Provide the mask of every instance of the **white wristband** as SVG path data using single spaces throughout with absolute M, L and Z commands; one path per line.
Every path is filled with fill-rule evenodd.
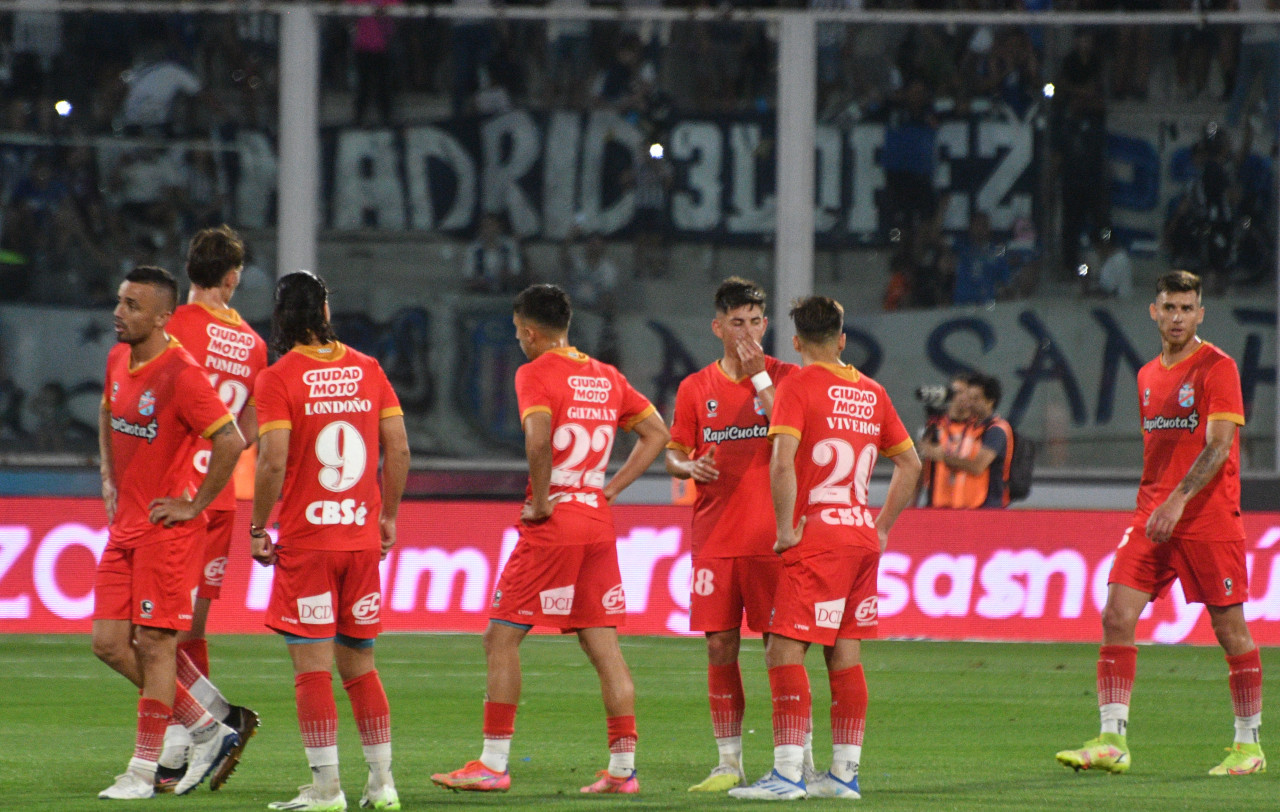
M 755 389 L 758 393 L 773 385 L 773 382 L 767 371 L 762 371 L 751 376 L 751 381 Z

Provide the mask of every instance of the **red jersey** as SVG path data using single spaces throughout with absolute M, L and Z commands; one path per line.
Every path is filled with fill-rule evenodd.
M 552 468 L 549 493 L 557 511 L 579 512 L 603 522 L 613 524 L 607 502 L 602 493 L 606 478 L 606 470 L 618 427 L 627 430 L 656 411 L 652 404 L 632 386 L 616 367 L 591 358 L 573 348 L 554 348 L 520 367 L 515 374 L 515 385 L 522 424 L 530 413 L 545 412 L 551 416 Z M 556 541 L 569 544 L 581 542 L 577 539 L 568 538 Z M 526 488 L 526 498 L 532 498 L 532 482 Z
M 168 347 L 158 356 L 135 368 L 130 367 L 130 345 L 119 343 L 112 348 L 107 359 L 103 407 L 109 410 L 114 483 L 118 491 L 116 512 L 109 533 L 111 543 L 124 549 L 178 537 L 190 532 L 190 522 L 167 528 L 149 521 L 149 504 L 158 497 L 194 497 L 199 483 L 189 465 L 198 439 L 209 437 L 233 419 L 199 367 L 176 339 L 170 337 Z
M 258 373 L 267 366 L 267 349 L 262 339 L 240 316 L 234 309 L 213 309 L 200 304 L 186 304 L 176 308 L 166 327 L 167 332 L 177 338 L 198 364 L 203 367 L 210 381 L 234 418 L 238 419 L 252 392 Z M 193 465 L 198 483 L 207 473 L 211 443 L 202 439 L 193 457 Z M 235 510 L 235 492 L 233 487 L 225 487 L 209 506 L 216 510 Z
M 380 420 L 403 413 L 392 386 L 376 360 L 338 342 L 318 347 L 296 347 L 260 374 L 253 392 L 259 420 L 259 436 L 278 429 L 289 429 L 290 435 L 279 522 L 281 546 L 338 551 L 380 549 L 381 491 L 377 472 L 380 447 Z
M 879 552 L 879 541 L 867 503 L 868 489 L 873 469 L 879 455 L 896 456 L 914 445 L 883 387 L 851 366 L 814 363 L 787 378 L 778 386 L 769 435 L 788 434 L 800 440 L 795 459 L 797 496 L 792 525 L 807 515 L 807 529 L 826 525 L 849 530 L 845 533 L 805 533 L 799 545 L 810 554 L 840 546 L 861 546 Z
M 1137 376 L 1143 441 L 1143 472 L 1136 503 L 1135 526 L 1144 526 L 1151 512 L 1166 499 L 1186 475 L 1206 444 L 1206 424 L 1211 420 L 1227 420 L 1243 427 L 1245 420 L 1240 378 L 1235 361 L 1216 346 L 1204 342 L 1191 356 L 1166 369 L 1159 356 L 1142 367 Z M 1239 436 L 1238 431 L 1228 457 L 1216 475 L 1188 502 L 1173 532 L 1173 538 L 1198 541 L 1239 541 L 1245 538 L 1240 508 Z
M 694 557 L 715 558 L 771 555 L 776 536 L 769 481 L 770 444 L 767 437 L 770 422 L 749 378 L 731 379 L 718 361 L 684 379 L 678 389 L 668 449 L 680 450 L 694 459 L 715 448 L 714 462 L 721 475 L 714 482 L 697 484 L 692 527 L 692 550 Z M 800 367 L 766 356 L 766 370 L 776 385 Z

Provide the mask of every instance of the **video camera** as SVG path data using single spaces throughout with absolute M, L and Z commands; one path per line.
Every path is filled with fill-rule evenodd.
M 914 395 L 924 406 L 926 420 L 921 439 L 931 442 L 937 441 L 939 423 L 946 414 L 954 393 L 948 385 L 922 385 L 915 390 Z

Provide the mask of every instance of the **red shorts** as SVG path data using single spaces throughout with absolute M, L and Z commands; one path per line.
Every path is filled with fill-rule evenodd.
M 196 534 L 189 534 L 178 538 L 130 548 L 122 548 L 108 544 L 97 567 L 94 586 L 95 606 L 93 616 L 95 620 L 130 620 L 134 625 L 183 631 L 191 629 L 194 584 L 190 562 Z
M 618 564 L 616 542 L 611 525 L 566 512 L 536 525 L 519 524 L 520 538 L 500 576 L 491 605 L 490 618 L 523 625 L 544 625 L 570 631 L 585 628 L 620 626 L 625 622 L 625 596 Z M 560 538 L 584 538 L 583 544 L 549 544 L 532 540 L 546 537 L 552 531 Z
M 222 584 L 226 569 L 235 515 L 235 510 L 216 510 L 210 509 L 205 512 L 207 522 L 202 532 L 197 531 L 194 553 L 195 563 L 197 567 L 198 598 L 214 600 L 219 599 Z
M 798 640 L 830 646 L 838 639 L 863 639 L 876 637 L 878 629 L 878 596 L 877 583 L 879 553 L 862 547 L 843 546 L 804 557 L 792 555 L 801 547 L 793 548 L 782 556 L 784 567 L 777 586 L 772 617 L 767 631 Z
M 745 610 L 748 629 L 762 633 L 767 627 L 776 587 L 782 568 L 782 559 L 776 555 L 730 558 L 695 558 L 692 565 L 690 630 L 714 632 L 740 628 Z
M 1145 527 L 1134 526 L 1127 529 L 1117 550 L 1108 581 L 1130 587 L 1157 597 L 1164 594 L 1175 577 L 1180 581 L 1187 601 L 1212 606 L 1230 606 L 1248 601 L 1248 578 L 1243 541 L 1208 542 L 1173 539 L 1159 545 L 1145 537 Z
M 374 639 L 381 630 L 380 607 L 381 600 L 380 553 L 378 549 L 336 551 L 279 547 L 270 601 L 264 623 L 274 630 L 299 637 L 320 639 L 331 638 L 340 633 L 351 638 Z

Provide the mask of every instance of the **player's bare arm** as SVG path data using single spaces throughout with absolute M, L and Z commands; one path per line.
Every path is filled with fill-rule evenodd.
M 1183 479 L 1164 502 L 1153 510 L 1147 522 L 1146 531 L 1148 538 L 1157 543 L 1168 541 L 1187 504 L 1219 471 L 1229 456 L 1237 430 L 1237 424 L 1226 420 L 1209 420 L 1206 427 L 1206 444 Z
M 638 440 L 624 463 L 604 487 L 603 492 L 608 502 L 612 504 L 618 495 L 648 469 L 661 452 L 670 439 L 669 430 L 657 412 L 653 412 L 631 428 L 637 434 Z
M 681 479 L 692 479 L 699 484 L 705 484 L 714 481 L 719 478 L 719 470 L 716 466 L 714 458 L 715 450 L 714 445 L 707 453 L 699 457 L 691 459 L 684 451 L 677 449 L 667 449 L 665 460 L 666 471 L 672 476 Z
M 799 445 L 798 438 L 784 433 L 772 436 L 773 445 L 770 463 L 770 474 L 771 492 L 775 515 L 777 539 L 773 550 L 779 554 L 797 545 L 801 539 L 806 518 L 802 516 L 798 525 L 792 528 L 791 521 L 795 509 L 797 494 L 797 484 L 795 468 L 795 458 Z
M 256 469 L 253 508 L 251 522 L 252 527 L 264 529 L 272 511 L 282 492 L 291 430 L 280 427 L 267 432 L 259 437 L 259 451 Z M 273 565 L 277 557 L 271 538 L 263 532 L 258 536 L 251 531 L 251 556 L 260 564 L 267 566 Z
M 118 493 L 114 477 L 114 461 L 111 444 L 110 412 L 104 405 L 99 411 L 99 438 L 100 472 L 102 487 L 102 494 L 109 524 L 114 521 L 114 516 L 116 512 Z
M 551 415 L 546 412 L 533 412 L 526 417 L 523 424 L 525 435 L 525 445 L 530 475 L 531 500 L 522 507 L 521 520 L 527 522 L 542 522 L 551 516 L 554 506 L 549 495 L 553 455 L 551 440 Z
M 379 426 L 380 443 L 383 449 L 382 492 L 382 507 L 379 521 L 381 534 L 381 554 L 384 559 L 396 540 L 396 518 L 405 487 L 410 461 L 410 451 L 404 421 L 400 414 L 380 419 Z
M 922 468 L 921 462 L 914 448 L 909 448 L 890 458 L 895 467 L 890 482 L 885 502 L 876 520 L 876 527 L 882 554 L 887 548 L 890 530 L 903 510 L 913 499 Z
M 256 444 L 258 435 L 258 424 L 256 408 L 252 402 L 248 402 L 243 407 L 236 421 L 242 436 L 246 443 L 246 450 Z
M 241 453 L 247 445 L 235 421 L 228 421 L 208 438 L 212 444 L 208 470 L 195 495 L 191 499 L 169 497 L 154 499 L 149 506 L 149 521 L 169 527 L 195 518 L 206 508 L 228 483 Z
M 745 376 L 752 378 L 755 385 L 755 376 L 766 371 L 766 357 L 760 344 L 751 335 L 743 334 L 738 339 L 735 346 L 740 372 Z M 771 381 L 766 386 L 757 388 L 757 396 L 767 417 L 771 418 L 776 390 L 775 384 Z

